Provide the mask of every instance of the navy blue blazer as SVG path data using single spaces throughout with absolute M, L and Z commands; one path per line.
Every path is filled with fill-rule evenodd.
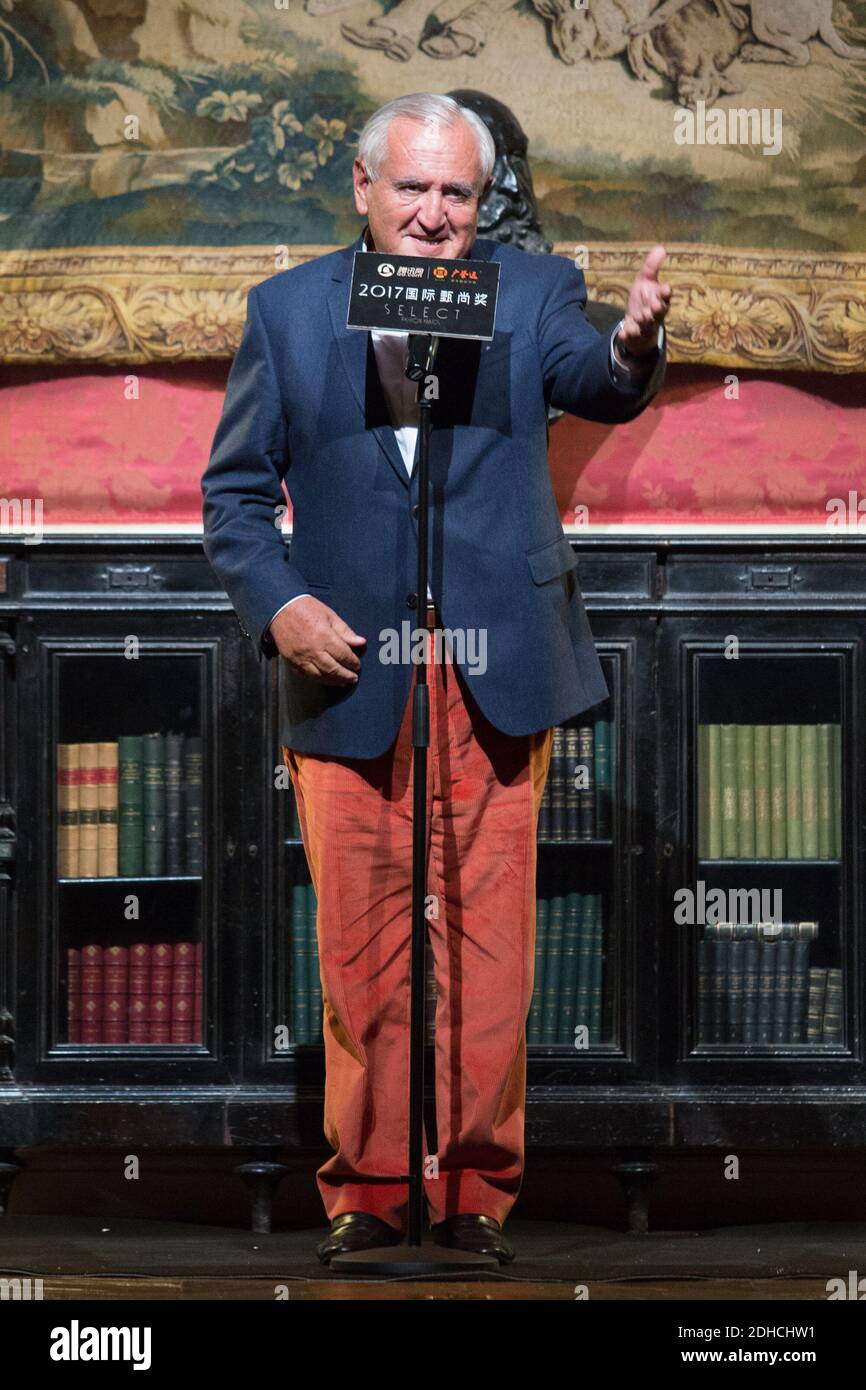
M 412 678 L 411 635 L 423 621 L 424 597 L 416 595 L 417 463 L 409 477 L 389 417 L 368 332 L 346 329 L 353 252 L 364 248 L 363 233 L 357 243 L 271 277 L 249 292 L 244 333 L 229 376 L 224 406 L 202 482 L 204 549 L 242 624 L 263 657 L 276 651 L 263 634 L 275 612 L 291 598 L 311 592 L 367 639 L 357 684 L 345 688 L 326 685 L 280 661 L 279 740 L 296 751 L 339 757 L 373 758 L 388 749 L 398 733 Z M 638 416 L 660 388 L 665 363 L 662 349 L 650 374 L 633 381 L 611 370 L 610 341 L 587 322 L 585 277 L 570 260 L 556 255 L 533 255 L 493 240 L 477 237 L 468 255 L 501 263 L 499 300 L 493 342 L 441 338 L 436 363 L 440 394 L 432 409 L 429 585 L 445 628 L 455 633 L 452 654 L 485 717 L 506 734 L 522 735 L 555 726 L 609 696 L 576 577 L 577 556 L 562 528 L 548 469 L 548 404 L 592 421 L 619 423 Z M 280 536 L 284 477 L 294 508 L 291 548 Z

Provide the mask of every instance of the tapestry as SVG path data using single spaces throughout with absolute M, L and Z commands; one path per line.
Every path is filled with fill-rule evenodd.
M 238 342 L 248 287 L 276 271 L 355 240 L 361 227 L 350 193 L 358 130 L 376 106 L 403 93 L 471 88 L 506 102 L 526 132 L 540 223 L 554 250 L 583 266 L 592 297 L 621 304 L 649 246 L 661 241 L 670 252 L 663 274 L 675 286 L 669 328 L 672 360 L 845 372 L 863 370 L 866 354 L 866 0 L 423 0 L 53 0 L 0 0 L 0 356 L 9 361 L 142 361 L 230 356 Z

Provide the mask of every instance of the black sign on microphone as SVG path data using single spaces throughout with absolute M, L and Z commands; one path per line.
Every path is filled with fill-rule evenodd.
M 442 336 L 488 340 L 493 339 L 500 266 L 498 262 L 468 259 L 451 259 L 357 251 L 354 258 L 347 322 L 347 328 L 388 332 L 436 334 Z

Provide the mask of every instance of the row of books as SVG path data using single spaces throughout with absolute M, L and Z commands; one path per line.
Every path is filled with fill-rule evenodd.
M 202 784 L 203 752 L 201 736 L 156 732 L 140 735 L 122 735 L 114 742 L 58 743 L 56 765 L 57 824 L 57 874 L 64 878 L 86 878 L 197 875 L 202 874 Z
M 698 848 L 701 859 L 736 858 L 779 859 L 834 859 L 841 856 L 842 832 L 841 727 L 837 724 L 705 724 L 698 725 Z
M 88 944 L 67 951 L 67 1041 L 74 1043 L 200 1043 L 202 1034 L 202 944 L 185 941 L 174 943 L 115 945 Z
M 527 1044 L 597 1044 L 601 1039 L 604 940 L 603 898 L 600 893 L 559 892 L 536 899 L 535 971 L 533 992 L 527 1024 Z M 585 1034 L 577 1035 L 578 1028 L 586 1028 Z
M 564 893 L 538 899 L 536 907 L 535 983 L 527 1025 L 527 1043 L 575 1045 L 575 1029 L 585 1025 L 587 1044 L 600 1042 L 601 1022 L 603 949 L 602 894 Z M 291 1029 L 293 1041 L 302 1045 L 322 1042 L 322 996 L 316 929 L 317 900 L 312 883 L 292 887 L 291 910 L 292 945 L 291 956 Z M 427 1042 L 434 1042 L 437 995 L 432 947 L 426 946 L 425 1014 Z
M 554 728 L 550 767 L 540 808 L 537 838 L 542 841 L 581 841 L 610 838 L 612 831 L 612 802 L 615 774 L 614 724 L 610 721 L 598 720 L 593 724 Z
M 720 921 L 705 924 L 703 934 L 705 940 L 763 939 L 802 940 L 810 941 L 816 938 L 818 933 L 818 923 L 813 921 L 765 922 L 733 922 Z
M 704 1044 L 776 1045 L 798 1043 L 839 1043 L 842 1039 L 842 969 L 809 967 L 808 960 L 810 945 L 817 935 L 817 923 L 798 925 L 812 929 L 795 938 L 703 939 L 697 946 L 698 993 L 697 1041 Z
M 582 841 L 610 838 L 612 831 L 612 802 L 615 772 L 612 722 L 598 720 L 594 725 L 555 728 L 553 737 L 550 767 L 540 807 L 537 836 L 540 841 Z M 292 797 L 288 828 L 290 838 L 301 839 L 296 800 Z

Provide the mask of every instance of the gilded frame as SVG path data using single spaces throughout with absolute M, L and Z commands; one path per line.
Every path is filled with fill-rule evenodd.
M 52 366 L 78 363 L 134 365 L 182 360 L 225 359 L 232 357 L 242 332 L 247 289 L 285 265 L 296 265 L 335 248 L 321 245 L 292 245 L 278 262 L 275 247 L 100 247 L 63 250 L 25 250 L 0 253 L 0 358 L 8 363 Z M 820 371 L 846 373 L 866 370 L 866 257 L 856 254 L 808 254 L 669 243 L 664 275 L 675 289 L 669 324 L 669 360 L 737 369 Z M 591 297 L 622 304 L 647 247 L 606 242 L 579 249 Z M 578 248 L 557 242 L 555 253 L 573 257 Z

